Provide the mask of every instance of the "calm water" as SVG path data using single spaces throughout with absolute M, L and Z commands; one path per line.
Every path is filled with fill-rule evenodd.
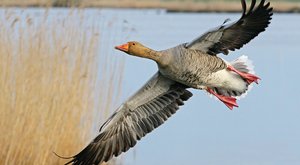
M 269 28 L 240 50 L 233 52 L 228 56 L 220 55 L 227 60 L 232 60 L 243 54 L 247 55 L 254 61 L 256 72 L 262 79 L 259 85 L 255 85 L 247 97 L 237 102 L 241 106 L 233 111 L 229 111 L 222 103 L 210 98 L 202 91 L 193 90 L 194 96 L 181 110 L 163 125 L 146 137 L 132 150 L 121 156 L 120 160 L 124 160 L 126 165 L 180 165 L 184 164 L 227 165 L 278 165 L 287 164 L 291 165 L 300 164 L 300 95 L 299 81 L 300 69 L 299 65 L 300 57 L 299 49 L 300 45 L 300 14 L 275 14 Z M 83 23 L 88 28 L 93 25 L 97 25 L 101 30 L 102 41 L 101 50 L 113 58 L 123 57 L 126 61 L 123 95 L 123 100 L 134 92 L 154 74 L 157 69 L 155 63 L 144 59 L 126 56 L 122 53 L 114 50 L 114 46 L 130 40 L 136 40 L 154 49 L 161 50 L 189 41 L 211 28 L 219 25 L 227 18 L 234 20 L 239 18 L 240 14 L 216 13 L 167 13 L 163 10 L 136 10 L 86 9 L 80 12 L 84 15 Z M 19 12 L 25 17 L 29 14 L 35 21 L 42 20 L 44 9 L 30 9 L 26 10 L 14 9 L 15 14 Z M 52 24 L 50 19 L 64 17 L 70 12 L 65 9 L 54 9 L 49 11 L 48 24 Z M 5 10 L 0 9 L 0 18 L 3 19 Z

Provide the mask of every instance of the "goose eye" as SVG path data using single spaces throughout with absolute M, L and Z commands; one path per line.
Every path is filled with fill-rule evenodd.
M 135 45 L 135 43 L 132 44 Z

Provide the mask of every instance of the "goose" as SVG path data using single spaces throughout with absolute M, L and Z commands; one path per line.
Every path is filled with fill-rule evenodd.
M 240 48 L 266 29 L 270 23 L 273 9 L 270 6 L 270 2 L 263 0 L 257 5 L 255 0 L 252 0 L 249 8 L 247 9 L 245 0 L 241 0 L 243 12 L 241 18 L 237 21 L 228 25 L 227 20 L 220 26 L 207 32 L 190 42 L 181 44 L 172 48 L 160 51 L 153 50 L 135 41 L 128 42 L 114 48 L 130 55 L 150 59 L 157 63 L 158 70 L 147 83 L 117 109 L 100 128 L 100 132 L 98 136 L 80 152 L 74 156 L 70 157 L 71 160 L 65 164 L 84 165 L 97 165 L 110 160 L 113 156 L 117 156 L 135 146 L 138 140 L 162 124 L 184 104 L 193 94 L 187 89 L 191 88 L 203 90 L 220 100 L 230 109 L 234 107 L 238 107 L 236 100 L 246 93 L 252 83 L 258 83 L 260 78 L 254 74 L 253 66 L 247 56 L 242 56 L 232 62 L 228 62 L 216 55 L 220 53 L 226 55 L 230 52 Z

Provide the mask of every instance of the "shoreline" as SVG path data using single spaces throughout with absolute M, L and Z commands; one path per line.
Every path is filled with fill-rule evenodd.
M 98 1 L 90 1 L 85 0 L 81 4 L 73 5 L 53 5 L 48 3 L 26 2 L 19 2 L 19 3 L 8 1 L 10 2 L 1 2 L 0 7 L 25 7 L 23 8 L 30 7 L 65 7 L 72 6 L 70 7 L 89 8 L 116 8 L 149 9 L 164 9 L 168 12 L 238 12 L 242 11 L 240 2 L 224 2 L 226 1 L 218 2 L 180 2 L 152 1 L 151 2 L 147 1 L 132 1 L 128 0 L 122 1 L 106 0 Z M 300 13 L 300 2 L 270 2 L 274 9 L 274 12 L 285 13 Z

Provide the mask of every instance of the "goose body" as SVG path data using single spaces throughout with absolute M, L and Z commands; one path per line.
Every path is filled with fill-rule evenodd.
M 205 53 L 198 50 L 190 50 L 185 48 L 184 45 L 180 45 L 162 52 L 162 60 L 168 61 L 163 67 L 158 64 L 159 70 L 161 74 L 171 79 L 182 83 L 188 86 L 192 87 L 197 88 L 198 85 L 209 85 L 209 76 L 218 71 L 222 70 L 226 68 L 226 63 L 220 58 L 216 56 L 209 56 Z
M 113 156 L 117 156 L 133 147 L 144 136 L 162 124 L 184 104 L 193 94 L 187 88 L 192 88 L 204 90 L 217 98 L 221 101 L 229 108 L 238 107 L 236 100 L 245 93 L 253 82 L 258 83 L 259 78 L 254 75 L 253 67 L 246 56 L 242 56 L 234 61 L 227 62 L 216 55 L 222 53 L 226 55 L 230 52 L 240 48 L 266 29 L 270 22 L 272 14 L 272 7 L 263 0 L 257 5 L 256 0 L 252 0 L 250 7 L 247 9 L 245 0 L 241 0 L 243 11 L 241 18 L 237 21 L 231 24 L 226 24 L 227 20 L 220 26 L 207 32 L 190 42 L 181 44 L 172 48 L 161 51 L 156 51 L 145 46 L 136 41 L 128 42 L 115 48 L 119 50 L 131 55 L 154 60 L 158 66 L 158 71 L 146 84 L 131 97 L 121 105 L 101 127 L 99 135 L 87 146 L 80 152 L 73 157 L 67 164 L 82 165 L 97 165 L 110 160 Z
M 163 61 L 169 61 L 162 66 L 158 63 L 159 72 L 164 76 L 188 86 L 193 88 L 200 89 L 204 87 L 208 87 L 212 88 L 216 87 L 221 88 L 235 90 L 242 92 L 246 90 L 246 86 L 244 80 L 233 72 L 227 70 L 227 63 L 221 58 L 217 56 L 211 56 L 199 50 L 190 50 L 185 48 L 184 44 L 172 48 L 161 52 L 161 57 Z

